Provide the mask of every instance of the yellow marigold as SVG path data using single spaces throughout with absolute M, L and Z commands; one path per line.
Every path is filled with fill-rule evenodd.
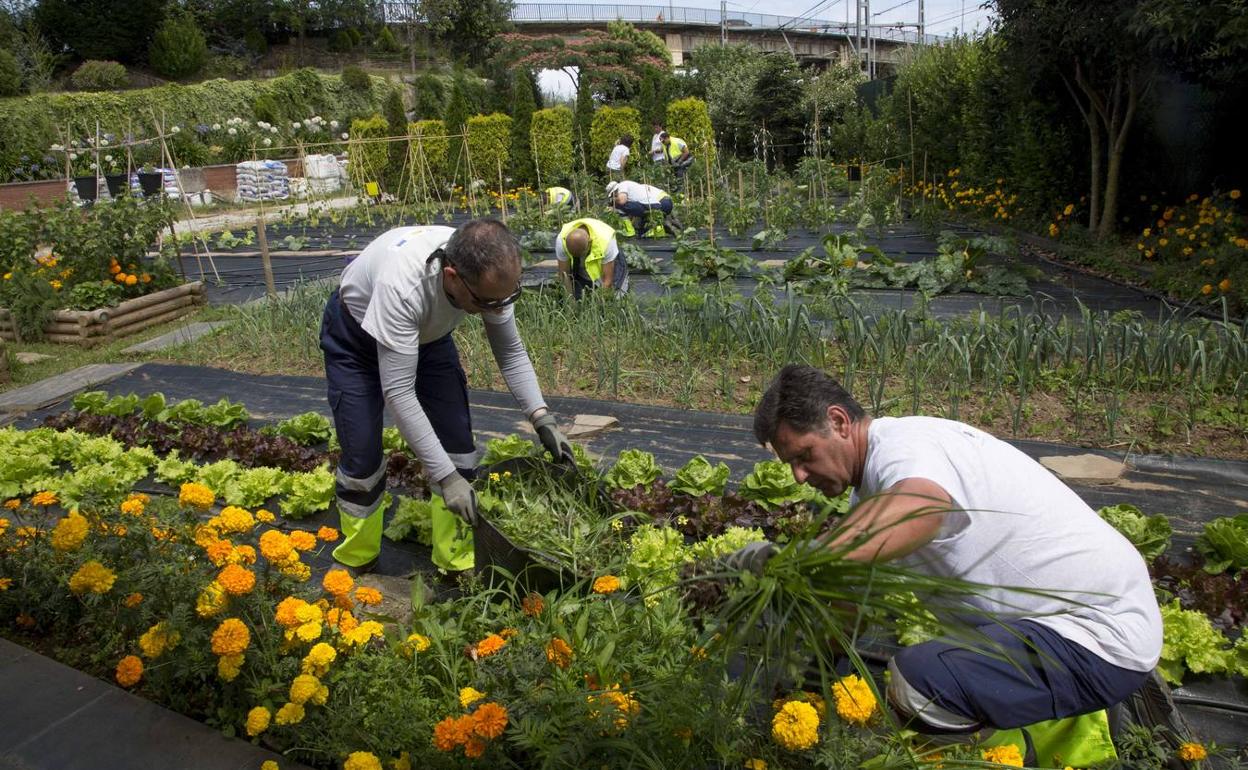
M 116 574 L 96 560 L 90 560 L 82 565 L 69 580 L 69 587 L 72 593 L 80 595 L 88 592 L 102 594 L 110 590 L 116 579 Z
M 275 514 L 265 509 L 259 509 L 254 514 L 257 521 L 264 523 L 272 523 L 276 518 Z
M 337 651 L 330 645 L 322 642 L 315 644 L 301 662 L 301 671 L 306 674 L 310 674 L 323 677 L 337 656 Z
M 288 596 L 280 601 L 276 607 L 275 618 L 277 623 L 286 628 L 292 628 L 300 624 L 297 614 L 298 609 L 308 603 L 303 600 L 292 596 Z
M 4 505 L 5 509 L 14 510 L 21 506 L 21 500 L 17 498 L 13 498 L 5 501 Z
M 196 614 L 202 618 L 211 618 L 223 611 L 228 606 L 228 598 L 225 591 L 215 580 L 203 588 L 196 599 Z
M 141 659 L 133 655 L 129 655 L 122 658 L 116 666 L 115 677 L 117 683 L 123 687 L 131 687 L 139 682 L 143 673 L 143 664 Z
M 144 656 L 149 659 L 155 659 L 176 647 L 181 638 L 178 632 L 169 628 L 167 622 L 161 621 L 148 629 L 140 638 L 138 643 Z
M 127 499 L 120 504 L 120 511 L 125 514 L 136 516 L 140 515 L 144 512 L 145 504 L 141 499 Z
M 531 592 L 524 597 L 521 603 L 521 608 L 525 615 L 532 617 L 537 617 L 543 612 L 545 605 L 544 599 L 541 594 L 535 592 Z
M 261 763 L 260 770 L 280 770 L 279 764 L 274 760 L 266 760 Z
M 332 608 L 326 614 L 326 624 L 342 633 L 348 633 L 355 629 L 359 626 L 359 622 L 349 610 L 338 608 Z
M 310 674 L 300 674 L 293 680 L 289 690 L 289 700 L 294 703 L 299 704 L 304 704 L 314 697 L 321 686 L 321 682 L 317 677 Z
M 356 589 L 355 594 L 355 599 L 365 605 L 378 605 L 382 600 L 382 596 L 381 592 L 374 588 L 368 587 L 361 587 Z
M 305 711 L 304 706 L 294 703 L 285 703 L 277 712 L 275 718 L 276 724 L 280 726 L 297 724 L 303 720 L 305 716 Z
M 399 647 L 399 652 L 405 657 L 412 658 L 415 653 L 421 653 L 429 649 L 431 643 L 428 637 L 418 633 L 411 633 Z
M 293 632 L 294 636 L 302 642 L 312 642 L 320 638 L 323 631 L 323 627 L 319 621 L 304 623 L 296 627 Z
M 226 506 L 214 520 L 223 532 L 242 534 L 248 533 L 258 524 L 251 512 L 237 506 Z
M 352 752 L 348 757 L 344 763 L 343 770 L 382 770 L 381 764 L 378 758 L 370 752 Z
M 1206 759 L 1208 755 L 1207 749 L 1202 744 L 1193 742 L 1184 742 L 1179 747 L 1177 753 L 1178 757 L 1183 760 L 1189 762 L 1202 761 Z
M 0 591 L 7 591 L 11 587 L 13 583 L 13 578 L 5 577 L 0 579 Z
M 745 770 L 767 770 L 768 765 L 767 765 L 766 761 L 760 758 L 751 758 L 744 763 Z
M 984 761 L 1007 766 L 1024 767 L 1023 758 L 1018 747 L 1012 744 L 1001 745 L 1003 746 L 991 747 L 981 751 L 981 755 Z
M 621 586 L 619 578 L 612 575 L 606 575 L 595 578 L 592 589 L 594 593 L 606 595 L 617 591 Z
M 232 682 L 239 674 L 244 661 L 244 656 L 241 652 L 237 654 L 227 655 L 221 656 L 218 660 L 218 675 L 224 682 Z
M 254 589 L 256 578 L 253 572 L 237 564 L 229 564 L 222 569 L 218 575 L 216 581 L 230 596 L 241 596 L 249 593 Z
M 505 627 L 499 631 L 499 635 L 505 640 L 509 640 L 519 634 L 519 629 L 512 627 Z
M 211 636 L 211 646 L 213 653 L 220 656 L 240 654 L 246 650 L 250 643 L 250 632 L 246 625 L 238 618 L 227 618 L 221 622 Z
M 288 559 L 278 564 L 279 571 L 284 575 L 291 577 L 300 582 L 304 582 L 311 578 L 311 570 L 309 566 L 300 561 L 296 554 L 292 554 Z
M 316 536 L 312 533 L 300 530 L 297 530 L 290 533 L 290 539 L 295 549 L 299 551 L 308 551 L 316 547 Z
M 1221 292 L 1225 293 L 1229 291 L 1232 284 L 1229 278 L 1225 278 L 1219 282 L 1218 287 Z
M 459 700 L 462 708 L 467 709 L 473 703 L 484 698 L 485 694 L 471 687 L 460 688 L 459 695 Z
M 347 571 L 340 569 L 330 569 L 325 575 L 322 581 L 322 585 L 325 591 L 335 596 L 339 596 L 345 594 L 350 591 L 354 584 L 353 580 Z
M 409 752 L 404 751 L 395 759 L 391 763 L 391 770 L 412 770 L 411 758 Z
M 485 658 L 497 653 L 507 644 L 506 640 L 497 634 L 490 634 L 485 638 L 478 642 L 475 648 L 477 658 Z
M 250 710 L 247 716 L 245 725 L 248 736 L 254 737 L 264 732 L 269 726 L 272 714 L 268 708 L 261 706 L 256 706 Z
M 865 725 L 876 712 L 878 705 L 875 696 L 867 682 L 856 675 L 852 674 L 841 679 L 833 689 L 836 705 L 837 715 L 850 724 Z
M 1238 189 L 1233 189 L 1229 191 L 1229 197 L 1233 200 L 1238 200 L 1241 196 L 1241 191 Z
M 208 543 L 204 550 L 209 560 L 214 566 L 221 567 L 236 561 L 234 546 L 229 540 L 217 539 Z
M 30 501 L 32 505 L 49 506 L 58 503 L 58 497 L 54 492 L 48 491 L 42 491 L 35 494 Z
M 473 714 L 474 730 L 475 734 L 485 739 L 493 739 L 501 736 L 508 724 L 508 713 L 505 707 L 497 703 L 487 702 L 480 705 Z
M 3 536 L 9 527 L 10 523 L 9 519 L 5 518 L 0 518 L 0 536 Z
M 356 646 L 363 645 L 373 638 L 383 636 L 384 632 L 384 628 L 378 621 L 363 621 L 355 628 L 349 631 L 343 633 L 344 640 L 349 644 Z
M 570 666 L 573 656 L 573 651 L 566 641 L 559 637 L 555 637 L 546 645 L 545 652 L 548 661 L 561 669 L 566 669 Z
M 777 744 L 790 751 L 801 751 L 813 747 L 818 741 L 819 718 L 814 707 L 805 701 L 788 701 L 772 719 L 772 737 Z
M 623 730 L 627 728 L 632 717 L 640 713 L 640 704 L 631 693 L 622 692 L 617 684 L 603 692 L 587 696 L 587 702 L 591 705 L 590 714 L 592 719 L 598 719 L 604 709 L 609 709 L 611 713 L 611 722 L 616 730 Z
M 339 539 L 340 535 L 339 531 L 331 527 L 323 526 L 317 530 L 316 537 L 323 542 L 335 542 Z
M 89 531 L 89 525 L 86 519 L 76 511 L 71 511 L 68 515 L 59 520 L 51 534 L 50 541 L 53 548 L 60 552 L 70 552 L 75 551 L 81 546 Z
M 293 551 L 293 547 L 288 536 L 284 533 L 275 529 L 270 529 L 262 534 L 259 540 L 260 553 L 268 560 L 272 562 L 279 562 L 289 557 Z
M 179 497 L 179 505 L 206 510 L 212 506 L 215 501 L 215 493 L 205 485 L 194 483 L 183 483 L 180 488 Z

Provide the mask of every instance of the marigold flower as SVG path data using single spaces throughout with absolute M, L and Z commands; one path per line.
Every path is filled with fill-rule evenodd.
M 289 700 L 294 703 L 303 705 L 316 695 L 321 686 L 321 682 L 316 676 L 309 674 L 300 674 L 293 680 L 289 690 Z
M 345 761 L 343 766 L 344 770 L 383 770 L 380 761 L 374 754 L 367 752 L 352 752 Z
M 276 622 L 286 628 L 291 628 L 297 626 L 300 622 L 297 615 L 299 608 L 308 604 L 303 600 L 292 596 L 288 596 L 280 601 L 276 607 L 275 616 Z
M 215 501 L 215 493 L 205 485 L 194 483 L 183 483 L 180 488 L 179 497 L 179 505 L 206 510 L 212 506 Z
M 300 530 L 294 530 L 289 536 L 295 549 L 299 551 L 308 551 L 316 547 L 316 536 L 312 533 Z
M 221 567 L 233 562 L 237 561 L 233 544 L 229 540 L 217 539 L 208 543 L 204 548 L 206 554 L 209 561 L 215 566 Z
M 259 509 L 254 514 L 257 521 L 264 523 L 271 523 L 276 520 L 275 514 L 265 509 Z
M 1241 191 L 1238 189 L 1231 189 L 1228 194 L 1231 200 L 1238 200 L 1241 196 Z
M 1001 746 L 991 747 L 981 751 L 981 755 L 984 761 L 1006 766 L 1023 767 L 1024 765 L 1023 758 L 1017 746 L 1013 744 L 1007 744 Z
M 368 587 L 361 587 L 356 589 L 355 594 L 355 599 L 365 605 L 375 605 L 380 604 L 383 598 L 381 592 L 374 588 Z
M 346 570 L 338 569 L 331 569 L 325 575 L 322 581 L 322 585 L 325 591 L 337 597 L 350 591 L 354 584 L 354 582 L 350 575 Z
M 631 693 L 621 692 L 618 684 L 600 693 L 587 696 L 587 701 L 591 707 L 590 714 L 592 719 L 598 719 L 603 708 L 610 709 L 613 713 L 611 720 L 614 727 L 617 731 L 626 729 L 631 718 L 640 712 L 640 704 Z
M 276 724 L 280 726 L 297 724 L 303 720 L 305 716 L 305 710 L 303 705 L 292 703 L 285 703 L 277 712 L 275 716 Z
M 116 574 L 96 560 L 90 560 L 82 565 L 69 580 L 69 587 L 72 593 L 80 595 L 88 592 L 102 594 L 110 590 L 116 579 Z
M 545 652 L 548 661 L 561 669 L 566 669 L 570 666 L 573 656 L 573 651 L 566 641 L 559 637 L 555 637 L 546 645 Z
M 7 591 L 11 587 L 13 582 L 12 578 L 6 577 L 0 579 L 0 591 Z
M 471 759 L 479 758 L 484 755 L 486 745 L 485 741 L 475 736 L 469 736 L 464 745 L 464 756 Z
M 430 648 L 431 642 L 428 637 L 418 633 L 412 633 L 407 638 L 399 647 L 399 652 L 405 657 L 412 658 L 414 653 L 422 653 Z
M 384 628 L 379 622 L 370 620 L 359 624 L 357 627 L 342 633 L 344 640 L 349 644 L 355 646 L 363 645 L 373 638 L 383 636 L 384 632 Z
M 223 611 L 228 606 L 228 597 L 221 585 L 214 581 L 203 588 L 196 599 L 196 614 L 202 618 L 211 618 Z
M 124 501 L 120 504 L 119 510 L 125 514 L 135 516 L 141 515 L 144 511 L 145 507 L 145 503 L 141 500 L 132 498 Z
M 1210 284 L 1204 284 L 1201 288 L 1201 292 L 1203 295 L 1207 295 L 1211 294 L 1213 290 L 1213 286 Z
M 1219 282 L 1218 287 L 1221 292 L 1225 293 L 1229 291 L 1231 287 L 1231 282 L 1229 278 L 1225 278 Z
M 12 498 L 4 501 L 4 505 L 5 509 L 14 510 L 21 506 L 21 500 L 17 498 Z
M 49 491 L 42 491 L 35 494 L 30 501 L 32 505 L 46 506 L 55 505 L 58 501 L 57 495 L 53 492 Z
M 767 770 L 768 765 L 767 765 L 766 761 L 760 758 L 751 758 L 744 763 L 745 770 Z
M 434 745 L 439 751 L 448 752 L 465 743 L 470 736 L 476 724 L 471 714 L 457 717 L 446 717 L 435 725 L 433 739 Z
M 222 569 L 218 575 L 216 581 L 230 596 L 241 596 L 250 593 L 255 585 L 255 573 L 237 564 L 229 564 Z
M 272 714 L 268 708 L 261 706 L 256 706 L 251 709 L 247 716 L 245 725 L 248 736 L 254 737 L 264 732 L 269 726 Z
M 140 638 L 138 643 L 144 656 L 149 659 L 155 659 L 176 647 L 181 638 L 178 632 L 169 628 L 167 622 L 161 621 L 148 629 Z
M 616 592 L 621 586 L 619 578 L 612 575 L 606 575 L 595 578 L 592 589 L 594 593 L 605 595 Z
M 255 527 L 257 523 L 253 515 L 247 510 L 237 506 L 226 506 L 214 520 L 222 532 L 242 534 L 248 533 Z
M 52 547 L 59 552 L 70 552 L 75 551 L 81 546 L 89 531 L 89 525 L 86 519 L 76 511 L 72 511 L 67 515 L 59 520 L 51 533 L 50 540 Z
M 409 752 L 404 751 L 395 759 L 391 763 L 391 770 L 412 770 L 411 760 Z
M 120 660 L 115 669 L 115 679 L 120 686 L 125 687 L 130 687 L 138 683 L 142 676 L 144 667 L 141 659 L 133 655 L 127 655 Z
M 495 702 L 487 702 L 480 705 L 473 714 L 474 725 L 473 729 L 476 735 L 488 739 L 498 738 L 502 734 L 508 725 L 508 713 L 505 707 Z
M 359 626 L 359 622 L 349 610 L 338 608 L 332 608 L 326 613 L 325 620 L 326 624 L 344 634 L 351 632 Z
M 501 650 L 507 644 L 506 640 L 497 634 L 490 634 L 485 638 L 478 642 L 475 647 L 475 651 L 478 658 L 483 658 L 491 656 Z
M 1202 761 L 1206 759 L 1208 755 L 1207 749 L 1202 744 L 1193 742 L 1183 742 L 1178 749 L 1177 754 L 1180 759 L 1190 762 Z
M 335 542 L 339 539 L 340 535 L 339 531 L 331 527 L 323 526 L 317 530 L 316 537 L 323 542 Z
M 301 665 L 301 671 L 306 674 L 311 674 L 318 677 L 324 676 L 337 656 L 337 651 L 329 644 L 322 642 L 314 645 L 309 652 L 303 659 Z
M 227 618 L 221 622 L 211 636 L 211 646 L 213 653 L 220 656 L 240 654 L 246 650 L 250 643 L 250 632 L 246 625 L 238 618 Z
M 833 689 L 833 694 L 835 698 L 837 715 L 850 724 L 865 725 L 875 714 L 878 706 L 876 698 L 868 683 L 856 675 L 851 674 L 841 679 Z
M 473 703 L 484 698 L 485 694 L 471 687 L 460 688 L 459 695 L 459 700 L 462 708 L 467 709 Z
M 291 577 L 300 582 L 304 582 L 311 578 L 311 570 L 309 566 L 300 561 L 297 555 L 293 554 L 288 559 L 278 564 L 278 569 L 284 575 Z
M 262 534 L 259 540 L 260 553 L 268 560 L 272 562 L 281 562 L 290 556 L 294 550 L 289 538 L 285 533 L 275 529 L 270 529 Z
M 218 660 L 218 675 L 224 682 L 232 682 L 239 674 L 244 661 L 244 656 L 241 652 L 237 654 L 227 655 L 221 656 Z
M 533 592 L 526 595 L 521 602 L 521 607 L 524 614 L 533 617 L 537 617 L 543 612 L 545 605 L 544 599 L 541 594 Z
M 814 707 L 803 701 L 788 701 L 772 719 L 772 737 L 777 744 L 790 751 L 801 751 L 813 747 L 818 741 L 819 717 Z
M 261 763 L 260 770 L 280 770 L 279 764 L 273 760 L 266 760 Z

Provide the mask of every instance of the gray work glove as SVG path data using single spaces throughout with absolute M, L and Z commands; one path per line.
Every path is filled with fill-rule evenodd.
M 557 427 L 556 419 L 552 413 L 548 412 L 534 419 L 532 423 L 544 448 L 550 453 L 555 462 L 565 462 L 574 465 L 575 459 L 571 444 Z
M 477 510 L 477 502 L 474 490 L 465 478 L 459 472 L 453 472 L 439 482 L 442 496 L 448 509 L 453 512 L 469 525 L 475 525 L 478 517 Z
M 739 572 L 748 571 L 758 576 L 762 576 L 766 563 L 780 550 L 774 543 L 765 540 L 750 543 L 730 554 L 721 558 L 718 563 L 726 570 Z

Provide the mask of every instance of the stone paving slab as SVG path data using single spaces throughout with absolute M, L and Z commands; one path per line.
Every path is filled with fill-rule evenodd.
M 157 351 L 187 343 L 206 335 L 219 328 L 229 325 L 231 321 L 223 321 L 196 322 L 185 325 L 167 333 L 123 349 L 121 353 L 129 355 Z
M 119 364 L 91 364 L 0 394 L 0 413 L 17 413 L 34 410 L 63 400 L 81 390 L 107 382 L 130 372 L 141 365 L 140 363 Z
M 168 770 L 257 770 L 265 760 L 277 760 L 282 768 L 303 768 L 280 756 L 239 739 L 228 738 L 205 725 L 6 640 L 0 638 L 0 702 L 6 705 L 4 720 L 0 720 L 0 770 Z

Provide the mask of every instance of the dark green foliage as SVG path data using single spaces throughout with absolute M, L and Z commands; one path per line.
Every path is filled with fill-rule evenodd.
M 466 123 L 471 114 L 466 93 L 465 75 L 457 74 L 454 78 L 451 91 L 443 118 L 447 131 L 451 137 L 448 150 L 448 166 L 453 169 L 462 164 L 463 136 L 466 130 Z
M 352 65 L 348 65 L 342 69 L 342 78 L 344 85 L 353 90 L 365 93 L 371 92 L 372 84 L 371 79 L 367 73 L 362 68 Z
M 267 39 L 262 31 L 257 28 L 253 27 L 246 30 L 243 39 L 244 44 L 248 51 L 257 55 L 261 55 L 267 52 L 269 47 Z
M 149 60 L 152 67 L 163 76 L 177 79 L 194 75 L 202 69 L 207 60 L 208 52 L 207 43 L 194 18 L 189 13 L 178 13 L 165 19 L 156 31 L 149 53 Z
M 70 84 L 75 90 L 90 91 L 100 91 L 121 89 L 128 85 L 129 79 L 124 66 L 115 61 L 104 61 L 90 60 L 83 63 L 70 77 Z
M 512 79 L 512 100 L 510 114 L 512 118 L 511 131 L 511 172 L 517 181 L 527 183 L 534 181 L 536 177 L 530 142 L 530 132 L 533 112 L 537 109 L 533 96 L 534 90 L 533 77 L 528 70 L 517 70 Z
M 592 93 L 589 83 L 583 77 L 578 84 L 573 123 L 573 141 L 576 154 L 581 163 L 582 171 L 591 167 L 589 157 L 591 150 L 590 132 L 593 120 L 594 106 Z
M 648 69 L 643 76 L 637 100 L 637 107 L 640 113 L 643 133 L 651 128 L 656 121 L 662 125 L 665 119 L 666 103 L 663 75 L 654 69 Z
M 0 49 L 0 97 L 16 96 L 22 92 L 22 75 L 20 66 L 15 56 L 8 50 Z
M 277 102 L 273 95 L 265 93 L 257 96 L 252 105 L 252 110 L 254 117 L 258 120 L 272 123 L 276 123 L 280 121 L 281 117 Z
M 419 120 L 424 119 L 441 119 L 444 113 L 444 89 L 442 81 L 434 74 L 426 72 L 418 77 L 413 86 L 415 94 L 414 103 L 415 118 Z
M 403 49 L 389 27 L 383 27 L 374 42 L 374 48 L 378 51 L 384 53 L 397 53 Z
M 405 135 L 407 131 L 407 117 L 400 92 L 397 88 L 391 90 L 383 104 L 383 113 L 388 125 L 388 135 L 392 137 Z M 389 161 L 386 168 L 385 181 L 386 188 L 392 190 L 400 189 L 400 178 L 404 165 L 404 156 L 408 150 L 405 142 L 394 141 L 388 144 Z
M 352 51 L 356 45 L 356 37 L 351 33 L 355 30 L 347 29 L 339 29 L 332 34 L 328 45 L 328 49 L 333 52 L 344 53 Z
M 55 43 L 62 44 L 84 59 L 106 59 L 134 63 L 144 55 L 157 25 L 164 16 L 165 0 L 43 0 L 35 6 L 34 17 L 45 36 Z

